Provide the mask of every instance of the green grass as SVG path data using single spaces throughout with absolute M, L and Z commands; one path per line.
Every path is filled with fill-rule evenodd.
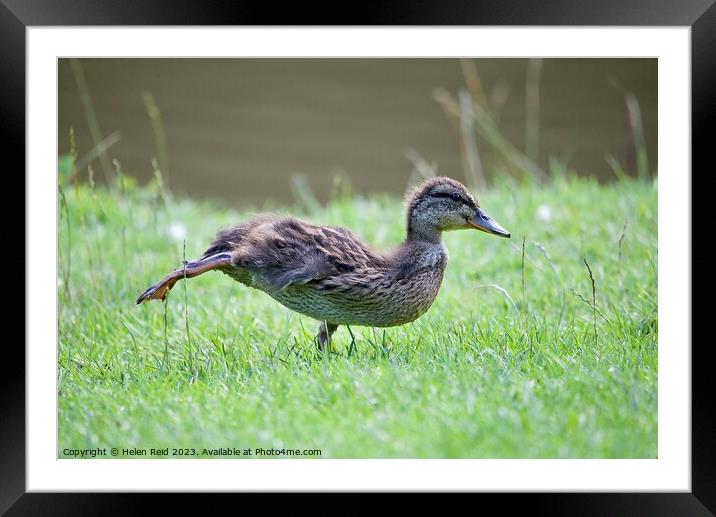
M 479 197 L 485 210 L 513 233 L 511 241 L 468 230 L 444 235 L 450 258 L 440 294 L 428 313 L 410 325 L 382 330 L 353 327 L 354 342 L 344 326 L 334 336 L 334 352 L 322 357 L 315 348 L 316 322 L 286 309 L 263 293 L 242 286 L 215 272 L 177 285 L 166 303 L 135 304 L 137 294 L 183 261 L 183 242 L 168 235 L 173 222 L 187 226 L 186 259 L 198 257 L 220 227 L 245 219 L 249 214 L 214 203 L 172 199 L 156 185 L 139 188 L 129 182 L 112 190 L 65 184 L 60 209 L 58 284 L 59 316 L 58 372 L 59 458 L 65 448 L 254 448 L 321 449 L 323 458 L 652 458 L 657 456 L 657 191 L 651 182 L 624 180 L 603 187 L 589 180 L 557 179 L 548 187 L 501 185 Z M 405 229 L 402 202 L 391 197 L 357 198 L 338 196 L 328 206 L 298 215 L 317 223 L 345 226 L 379 249 L 400 243 Z M 553 218 L 547 223 L 537 216 L 540 205 L 550 206 Z M 594 275 L 597 306 L 592 306 L 592 286 L 585 259 Z

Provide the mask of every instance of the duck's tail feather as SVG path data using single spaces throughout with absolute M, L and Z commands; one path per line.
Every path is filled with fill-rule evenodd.
M 201 259 L 196 261 L 189 262 L 165 276 L 162 280 L 149 287 L 137 298 L 136 303 L 141 304 L 142 302 L 155 299 L 164 301 L 168 292 L 173 288 L 177 281 L 183 278 L 190 278 L 199 275 L 208 271 L 230 267 L 232 264 L 232 255 L 229 253 L 219 253 Z

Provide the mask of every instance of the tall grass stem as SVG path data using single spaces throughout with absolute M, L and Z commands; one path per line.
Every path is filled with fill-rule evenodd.
M 525 153 L 529 159 L 535 163 L 538 161 L 539 141 L 540 83 L 543 60 L 542 58 L 533 58 L 527 60 L 526 89 L 526 97 L 525 101 L 526 111 L 525 134 Z
M 58 184 L 58 187 L 67 230 L 67 244 L 65 272 L 63 282 L 64 283 L 63 288 L 65 295 L 69 301 L 71 299 L 71 295 L 69 290 L 69 286 L 71 269 L 72 240 L 69 207 L 62 186 Z
M 164 172 L 167 185 L 171 185 L 169 164 L 168 149 L 166 135 L 160 111 L 158 106 L 151 91 L 147 90 L 142 93 L 142 98 L 151 122 L 153 132 L 155 141 L 155 147 L 160 169 Z
M 460 121 L 460 129 L 462 144 L 462 148 L 465 154 L 465 162 L 467 166 L 466 173 L 466 177 L 471 185 L 479 190 L 484 190 L 487 184 L 478 149 L 474 125 L 474 119 L 473 115 L 474 111 L 472 99 L 467 90 L 461 89 L 459 93 Z
M 191 371 L 193 377 L 196 378 L 196 374 L 193 353 L 193 347 L 190 334 L 188 312 L 187 278 L 186 273 L 186 240 L 183 240 L 183 281 L 184 305 L 185 327 L 188 349 L 190 371 Z
M 90 133 L 94 146 L 98 148 L 103 140 L 102 134 L 92 102 L 87 85 L 81 63 L 77 58 L 71 58 L 70 63 L 77 86 Z M 99 152 L 100 163 L 107 183 L 111 184 L 111 175 L 112 169 L 109 157 L 105 149 Z
M 593 326 L 595 346 L 598 342 L 597 325 L 597 320 L 596 297 L 596 286 L 592 270 L 590 266 L 585 257 L 583 259 L 584 263 L 587 268 L 591 282 L 592 296 L 593 320 Z

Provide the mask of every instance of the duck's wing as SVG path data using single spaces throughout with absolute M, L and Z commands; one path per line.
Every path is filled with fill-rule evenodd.
M 385 259 L 371 250 L 350 232 L 343 228 L 319 226 L 304 222 L 294 218 L 260 217 L 221 234 L 207 251 L 213 253 L 225 250 L 226 246 L 219 241 L 229 242 L 236 255 L 235 264 L 261 276 L 274 289 L 284 289 L 291 285 L 299 285 L 349 273 L 359 269 L 385 267 Z

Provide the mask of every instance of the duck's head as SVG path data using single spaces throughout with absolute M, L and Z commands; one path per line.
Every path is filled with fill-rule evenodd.
M 462 183 L 447 177 L 435 177 L 421 183 L 408 194 L 407 201 L 407 217 L 408 239 L 418 239 L 434 241 L 439 240 L 440 234 L 444 231 L 463 229 L 475 229 L 506 238 L 510 238 L 510 233 L 482 211 L 476 199 Z

